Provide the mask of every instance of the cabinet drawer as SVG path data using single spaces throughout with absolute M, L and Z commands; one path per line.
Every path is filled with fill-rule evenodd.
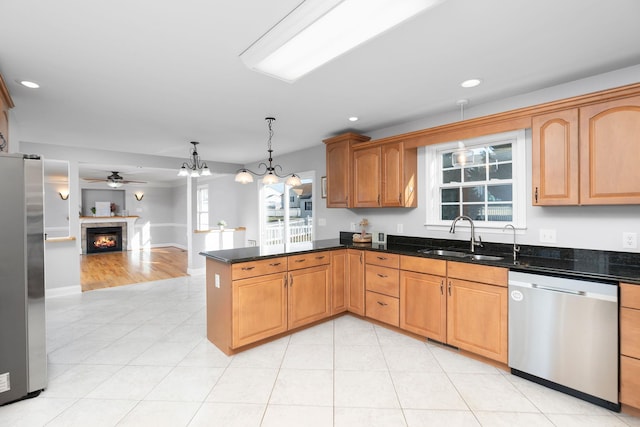
M 636 408 L 640 408 L 640 360 L 624 356 L 621 356 L 620 365 L 620 377 L 621 381 L 620 388 L 620 399 L 621 403 L 632 406 Z
M 232 279 L 234 280 L 282 272 L 287 270 L 287 262 L 286 257 L 278 257 L 280 258 L 275 258 L 249 262 L 238 263 L 232 265 Z
M 442 260 L 418 257 L 406 256 L 400 256 L 400 269 L 404 270 L 430 274 L 440 276 L 446 276 L 446 261 Z
M 366 317 L 368 317 L 394 326 L 399 327 L 399 299 L 376 293 L 377 292 L 366 291 Z
M 640 359 L 640 310 L 623 307 L 620 310 L 620 352 L 624 355 L 634 357 Z
M 308 253 L 297 255 L 293 255 L 288 257 L 288 270 L 295 270 L 303 268 L 312 267 L 322 265 L 329 264 L 330 260 L 330 252 L 328 251 L 322 252 Z
M 620 305 L 623 307 L 627 307 L 631 308 L 640 309 L 640 285 L 635 285 L 622 283 L 620 284 L 621 300 Z
M 453 262 L 448 261 L 448 278 L 455 278 L 472 281 L 501 286 L 507 287 L 508 283 L 508 269 L 497 267 L 486 266 L 468 263 Z
M 379 252 L 367 251 L 365 253 L 365 260 L 367 264 L 371 264 L 381 266 L 393 268 L 399 268 L 399 255 L 383 253 Z
M 371 265 L 366 265 L 366 277 L 365 281 L 367 290 L 373 291 L 394 297 L 399 297 L 399 271 L 396 269 Z

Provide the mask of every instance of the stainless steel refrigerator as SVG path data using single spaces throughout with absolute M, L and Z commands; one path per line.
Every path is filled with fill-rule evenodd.
M 37 156 L 18 154 L 0 154 L 0 405 L 37 395 L 47 386 L 45 323 L 43 202 L 43 161 Z

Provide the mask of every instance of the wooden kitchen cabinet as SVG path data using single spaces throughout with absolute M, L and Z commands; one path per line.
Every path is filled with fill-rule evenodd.
M 417 207 L 417 199 L 415 195 L 417 180 L 417 149 L 405 149 L 403 142 L 395 142 L 373 146 L 358 148 L 353 151 L 353 207 Z
M 621 403 L 640 409 L 640 285 L 636 285 L 620 283 L 620 293 L 621 297 L 620 304 L 620 380 L 621 384 L 620 393 L 620 399 Z
M 352 148 L 353 144 L 369 141 L 369 137 L 353 133 L 347 133 L 323 141 L 326 145 L 326 161 L 327 195 L 326 202 L 328 208 L 344 208 L 351 207 L 350 195 L 352 186 L 352 170 L 351 166 L 352 158 Z
M 232 342 L 232 347 L 237 348 L 286 331 L 288 327 L 287 322 L 287 300 L 286 273 L 265 275 L 233 281 L 232 326 L 233 335 Z
M 446 275 L 446 261 L 417 257 L 401 256 L 400 263 L 400 328 L 437 341 L 445 343 L 447 338 L 446 331 L 446 318 L 447 300 L 445 291 Z
M 348 266 L 348 260 L 347 249 L 332 251 L 331 256 L 331 313 L 332 315 L 347 311 L 348 299 L 348 285 L 349 281 Z
M 0 147 L 2 147 L 1 151 L 8 152 L 9 136 L 9 110 L 14 107 L 14 105 L 5 83 L 1 75 L 0 76 Z
M 288 287 L 288 306 L 289 310 L 288 315 L 288 329 L 293 329 L 325 318 L 331 316 L 331 296 L 329 266 L 327 262 L 327 264 L 314 267 L 310 267 L 292 271 L 289 272 Z
M 640 169 L 638 165 L 640 158 L 640 95 L 598 103 L 580 108 L 580 204 L 640 204 Z
M 533 205 L 579 205 L 579 148 L 578 125 L 578 108 L 566 110 L 532 117 L 532 185 Z
M 366 292 L 365 313 L 367 317 L 399 327 L 399 309 L 400 305 L 399 298 L 400 294 L 399 287 L 399 255 L 394 254 L 380 253 L 367 251 L 365 257 L 365 286 Z
M 447 343 L 459 348 L 506 364 L 508 360 L 508 310 L 507 269 L 466 263 L 448 262 L 447 295 Z
M 347 249 L 348 265 L 348 273 L 349 277 L 348 284 L 348 308 L 347 306 L 348 311 L 361 316 L 365 316 L 365 294 L 364 271 L 364 250 Z
M 632 96 L 586 105 L 532 117 L 532 191 L 534 205 L 585 205 L 640 204 L 640 170 L 637 166 L 640 156 L 640 96 Z

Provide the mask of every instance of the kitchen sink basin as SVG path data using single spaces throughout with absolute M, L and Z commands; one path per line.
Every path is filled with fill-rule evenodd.
M 469 254 L 465 257 L 475 260 L 494 261 L 496 261 L 504 259 L 504 257 L 498 256 L 489 255 L 475 254 Z
M 453 257 L 464 257 L 468 256 L 468 254 L 464 252 L 450 250 L 438 249 L 422 249 L 417 252 L 432 255 L 446 256 Z

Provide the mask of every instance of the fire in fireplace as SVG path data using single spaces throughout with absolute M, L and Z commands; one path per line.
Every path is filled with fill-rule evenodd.
M 107 252 L 122 251 L 122 227 L 95 227 L 86 229 L 86 235 L 87 253 L 98 253 Z

